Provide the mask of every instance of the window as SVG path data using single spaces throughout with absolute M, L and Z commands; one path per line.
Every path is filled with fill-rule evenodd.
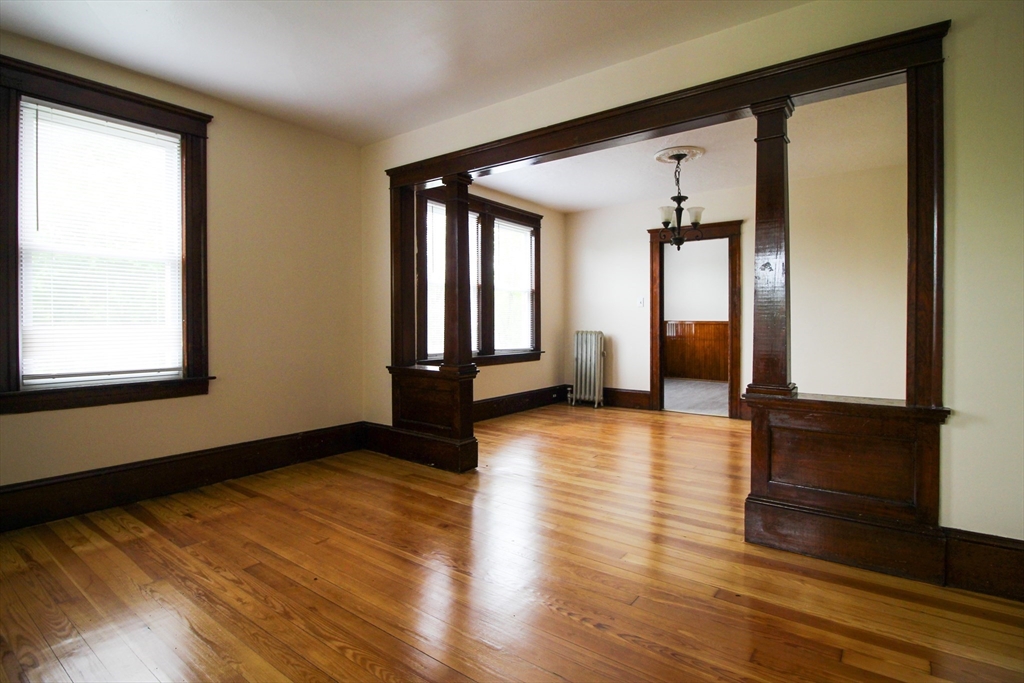
M 541 216 L 482 198 L 470 196 L 470 283 L 472 346 L 475 361 L 480 365 L 536 360 L 540 358 L 540 308 L 539 245 Z M 445 207 L 440 190 L 436 189 L 419 192 L 418 263 L 418 300 L 423 303 L 418 312 L 417 346 L 420 362 L 439 362 L 444 350 Z
M 3 371 L 0 375 L 0 412 L 25 412 L 190 395 L 208 392 L 205 305 L 205 131 L 209 116 L 3 57 L 0 93 L 6 114 L 0 125 L 3 172 L 0 186 L 7 205 L 0 224 L 4 269 L 0 307 Z

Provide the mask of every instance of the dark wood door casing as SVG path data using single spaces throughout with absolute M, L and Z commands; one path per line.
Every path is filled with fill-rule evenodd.
M 414 233 L 414 213 L 407 200 L 417 186 L 462 174 L 474 177 L 494 172 L 502 166 L 538 163 L 752 116 L 758 118 L 753 370 L 747 401 L 753 420 L 751 491 L 746 504 L 746 539 L 755 542 L 878 570 L 938 582 L 944 581 L 945 537 L 937 527 L 939 428 L 950 411 L 942 406 L 943 238 L 942 42 L 951 25 L 946 21 L 813 55 L 388 170 L 392 189 L 392 267 L 401 270 L 392 274 L 393 364 L 414 365 L 415 345 L 407 337 L 415 327 L 415 309 L 414 258 L 403 239 Z M 786 119 L 795 106 L 902 83 L 907 85 L 908 167 L 908 312 L 906 401 L 886 402 L 860 398 L 800 396 L 790 378 L 789 318 L 788 185 Z M 660 329 L 663 316 L 662 243 L 651 237 L 651 408 L 661 408 L 664 360 Z M 739 263 L 739 242 L 730 238 L 730 264 Z M 392 367 L 393 376 L 420 372 L 414 367 Z M 458 324 L 459 336 L 469 338 L 468 325 Z M 730 266 L 730 276 L 739 279 L 739 266 Z M 738 370 L 738 353 L 729 360 Z
M 742 291 L 741 268 L 741 234 L 742 220 L 702 224 L 703 240 L 716 239 L 728 239 L 729 299 L 728 364 L 728 413 L 730 418 L 737 419 L 741 417 L 741 394 L 740 373 L 741 351 L 741 313 Z M 664 321 L 664 250 L 669 238 L 667 231 L 660 229 L 648 229 L 650 249 L 650 409 L 661 410 L 664 404 L 664 378 L 666 374 L 666 347 L 662 328 Z

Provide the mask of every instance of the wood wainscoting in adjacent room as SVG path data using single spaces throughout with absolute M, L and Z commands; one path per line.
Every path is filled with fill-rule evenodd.
M 729 378 L 729 321 L 684 321 L 670 320 L 663 323 L 665 363 L 665 377 L 707 380 L 727 382 Z

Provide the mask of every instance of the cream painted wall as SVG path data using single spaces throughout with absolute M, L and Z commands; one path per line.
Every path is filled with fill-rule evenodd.
M 664 286 L 664 320 L 701 321 L 728 321 L 729 287 L 728 239 L 691 242 L 682 248 L 665 247 L 663 268 Z
M 363 148 L 362 171 L 365 366 L 364 416 L 383 423 L 390 420 L 389 380 L 385 371 L 389 344 L 388 199 L 385 169 L 765 66 L 946 19 L 954 21 L 945 43 L 945 183 L 946 217 L 945 401 L 955 412 L 942 430 L 940 521 L 943 525 L 1024 539 L 1024 269 L 1024 140 L 1024 2 L 901 0 L 866 3 L 859 0 L 829 0 L 810 3 L 603 69 Z
M 791 210 L 791 331 L 792 377 L 801 392 L 902 399 L 905 385 L 906 221 L 905 167 L 893 167 L 796 180 L 790 182 Z M 610 338 L 606 362 L 606 385 L 618 388 L 649 390 L 649 308 L 637 308 L 637 299 L 649 292 L 649 254 L 646 230 L 655 210 L 650 202 L 570 214 L 567 218 L 567 309 L 571 329 L 600 329 Z M 742 266 L 741 375 L 743 388 L 750 382 L 752 355 L 754 186 L 694 194 L 689 203 L 705 205 L 705 223 L 742 219 Z M 679 253 L 717 244 L 727 255 L 718 270 L 728 268 L 726 239 L 683 246 Z M 862 207 L 866 196 L 878 211 L 869 222 Z M 666 269 L 676 250 L 666 247 Z M 666 305 L 666 319 L 695 319 L 687 316 L 672 317 Z
M 357 149 L 350 144 L 115 67 L 13 35 L 2 34 L 2 53 L 213 114 L 208 149 L 208 249 L 210 368 L 216 378 L 207 396 L 193 397 L 0 417 L 0 483 L 6 484 L 353 422 L 361 419 L 362 298 Z
M 539 361 L 482 367 L 474 385 L 474 399 L 478 400 L 561 384 L 563 368 L 564 306 L 564 214 L 549 208 L 480 186 L 471 186 L 470 193 L 542 215 L 541 232 L 541 348 L 543 352 Z
M 791 323 L 792 377 L 801 393 L 905 399 L 907 255 L 906 165 L 838 175 L 796 180 L 790 186 Z

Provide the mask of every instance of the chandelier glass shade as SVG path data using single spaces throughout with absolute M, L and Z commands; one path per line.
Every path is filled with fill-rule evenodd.
M 676 206 L 664 206 L 660 207 L 663 229 L 662 238 L 668 241 L 679 250 L 686 241 L 700 240 L 703 236 L 699 228 L 704 207 L 691 207 L 686 209 L 689 220 L 687 225 L 683 223 L 683 202 L 687 201 L 688 197 L 681 195 L 680 180 L 681 165 L 684 160 L 697 158 L 704 152 L 698 148 L 671 148 L 660 151 L 656 158 L 660 161 L 669 162 L 675 161 L 675 169 L 674 174 L 676 193 L 671 199 Z

